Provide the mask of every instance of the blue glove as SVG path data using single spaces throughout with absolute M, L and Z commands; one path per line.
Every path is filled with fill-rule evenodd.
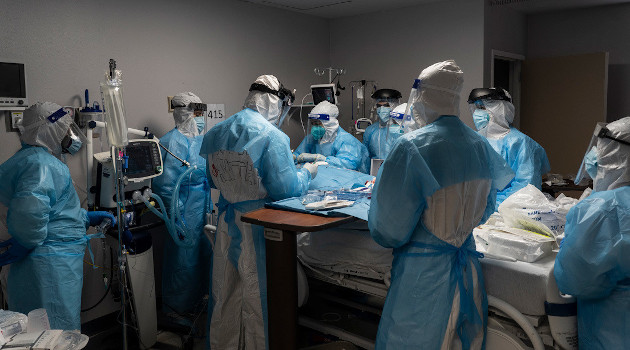
M 0 254 L 0 267 L 20 260 L 25 257 L 29 254 L 31 250 L 26 248 L 20 244 L 13 238 L 0 243 L 0 248 L 4 248 L 8 246 L 8 249 L 4 253 Z
M 111 226 L 114 226 L 117 222 L 115 217 L 110 213 L 106 211 L 88 211 L 87 214 L 90 226 L 98 226 L 104 219 L 109 218 L 112 222 Z

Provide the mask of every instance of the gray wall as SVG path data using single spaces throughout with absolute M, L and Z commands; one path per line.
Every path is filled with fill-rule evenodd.
M 496 5 L 490 7 L 489 0 L 485 0 L 484 35 L 484 87 L 491 86 L 491 68 L 492 58 L 491 51 L 496 50 L 526 56 L 526 16 L 505 6 Z
M 342 86 L 353 80 L 377 80 L 379 88 L 393 88 L 402 92 L 404 103 L 408 99 L 411 86 L 422 70 L 433 63 L 453 58 L 464 72 L 464 84 L 460 108 L 460 114 L 463 121 L 473 127 L 472 119 L 466 101 L 469 91 L 483 83 L 483 23 L 484 9 L 482 0 L 452 0 L 345 18 L 331 20 L 331 62 L 334 67 L 341 67 L 347 69 L 347 74 L 342 77 Z M 352 124 L 351 117 L 351 95 L 349 87 L 341 96 L 340 123 L 347 131 Z
M 630 114 L 630 59 L 630 4 L 623 4 L 585 9 L 533 15 L 528 16 L 527 48 L 528 58 L 536 58 L 598 52 L 609 52 L 608 91 L 607 118 L 609 122 Z
M 98 88 L 110 58 L 116 59 L 123 73 L 124 95 L 128 126 L 136 128 L 147 126 L 159 137 L 173 127 L 173 121 L 166 109 L 166 96 L 183 91 L 193 91 L 208 103 L 225 103 L 228 116 L 240 110 L 250 84 L 259 74 L 275 74 L 286 87 L 298 89 L 298 95 L 302 96 L 313 82 L 319 82 L 313 72 L 315 66 L 329 66 L 329 40 L 327 20 L 271 8 L 234 1 L 154 1 L 148 2 L 115 0 L 106 2 L 93 0 L 20 1 L 0 0 L 0 60 L 12 60 L 26 63 L 29 102 L 50 101 L 63 105 L 80 106 L 84 88 L 90 89 L 92 98 L 99 96 Z M 100 270 L 92 270 L 85 265 L 84 306 L 91 306 L 104 292 Z M 17 133 L 6 134 L 4 126 L 0 126 L 0 164 L 19 148 Z M 68 162 L 80 195 L 85 182 L 84 150 Z M 84 321 L 111 311 L 115 304 L 110 301 L 84 316 Z M 99 244 L 94 242 L 97 264 L 101 263 Z

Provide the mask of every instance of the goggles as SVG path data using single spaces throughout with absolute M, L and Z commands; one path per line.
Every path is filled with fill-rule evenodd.
M 253 83 L 250 87 L 249 91 L 258 91 L 262 92 L 269 93 L 278 97 L 282 100 L 290 100 L 289 105 L 295 101 L 295 95 L 289 90 L 283 87 L 282 83 L 279 90 L 274 90 L 270 88 L 263 84 Z

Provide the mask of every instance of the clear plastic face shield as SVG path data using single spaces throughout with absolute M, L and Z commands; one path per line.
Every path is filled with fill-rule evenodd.
M 375 99 L 375 103 L 373 107 L 372 112 L 374 116 L 372 119 L 373 121 L 381 123 L 381 125 L 385 125 L 389 122 L 390 114 L 393 110 L 396 107 L 400 104 L 400 100 L 392 98 L 378 98 L 380 99 Z
M 63 117 L 68 116 L 73 119 L 69 126 L 68 130 L 66 134 L 61 141 L 62 153 L 67 153 L 73 155 L 77 153 L 83 145 L 87 142 L 87 138 L 78 126 L 74 121 L 74 109 L 69 107 L 63 107 L 52 114 L 46 119 L 53 124 Z
M 607 133 L 610 132 L 606 128 L 607 123 L 599 122 L 596 126 L 582 161 L 574 182 L 577 185 L 587 185 L 589 179 L 594 180 L 597 174 L 597 147 L 598 139 L 602 137 L 607 137 Z M 615 139 L 609 136 L 607 138 Z M 627 143 L 625 141 L 621 140 L 623 143 Z
M 412 87 L 407 105 L 403 119 L 402 125 L 404 133 L 408 133 L 418 129 L 422 127 L 416 123 L 414 116 L 415 115 L 422 113 L 422 105 L 419 101 L 420 97 L 420 92 L 422 83 L 420 79 L 415 79 Z
M 404 111 L 398 111 L 394 110 L 390 113 L 390 117 L 388 125 L 388 138 L 392 137 L 395 138 L 399 136 L 404 133 L 403 125 L 404 121 L 405 113 Z
M 310 113 L 308 116 L 308 132 L 312 137 L 313 141 L 317 143 L 323 138 L 326 132 L 325 126 L 324 126 L 323 122 L 331 120 L 329 114 L 320 114 Z
M 263 84 L 253 83 L 250 87 L 249 91 L 258 91 L 262 92 L 269 93 L 276 96 L 280 99 L 279 105 L 280 114 L 277 120 L 276 126 L 280 129 L 292 105 L 295 100 L 295 93 L 286 88 L 281 84 L 279 90 L 274 90 Z

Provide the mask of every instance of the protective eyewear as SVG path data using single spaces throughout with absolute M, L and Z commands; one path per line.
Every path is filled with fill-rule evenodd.
M 270 88 L 263 84 L 253 83 L 250 87 L 249 91 L 258 91 L 272 94 L 278 97 L 282 100 L 288 100 L 289 105 L 295 101 L 295 95 L 291 91 L 283 87 L 282 83 L 279 90 L 274 90 Z
M 203 103 L 196 103 L 192 102 L 187 105 L 177 103 L 173 103 L 172 99 L 171 102 L 171 107 L 172 109 L 180 107 L 187 107 L 195 111 L 207 111 L 207 104 Z
M 610 132 L 605 126 L 601 125 L 597 125 L 593 135 L 599 138 L 605 138 L 630 146 L 630 142 L 613 137 Z

